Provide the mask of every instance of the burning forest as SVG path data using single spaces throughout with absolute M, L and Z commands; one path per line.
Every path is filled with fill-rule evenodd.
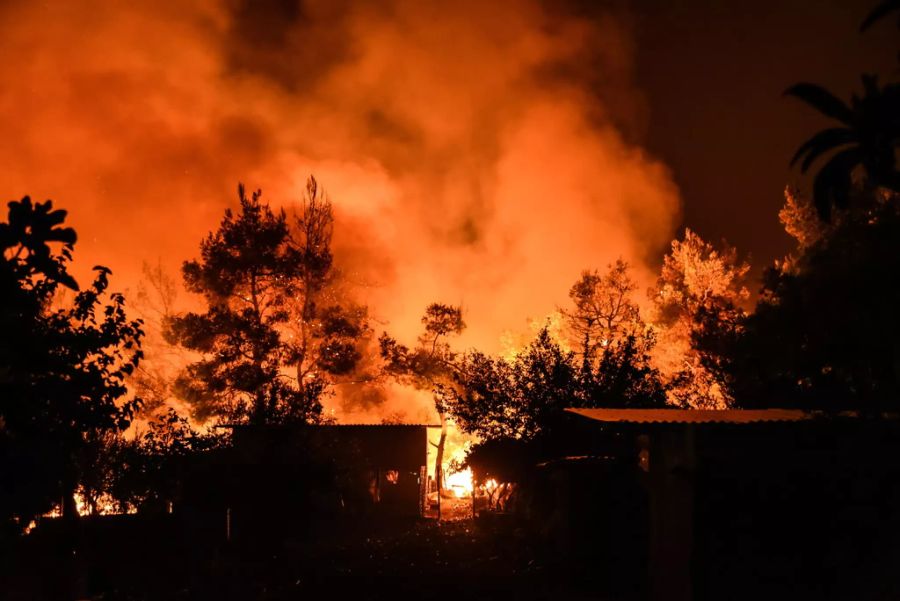
M 900 557 L 898 305 L 900 94 L 896 68 L 857 77 L 862 59 L 884 64 L 885 41 L 896 42 L 897 1 L 887 0 L 869 10 L 795 2 L 778 9 L 642 7 L 630 2 L 320 2 L 316 0 L 31 3 L 14 0 L 0 6 L 0 67 L 8 84 L 0 93 L 0 181 L 9 201 L 0 221 L 0 583 L 13 599 L 288 599 L 324 593 L 371 598 L 494 598 L 501 589 L 529 599 L 890 598 L 900 590 L 891 562 Z M 767 40 L 786 57 L 759 78 L 717 64 L 716 52 L 755 70 L 773 50 L 751 53 L 720 36 L 727 28 Z M 794 52 L 795 37 L 822 47 L 857 44 L 846 65 Z M 750 85 L 779 100 L 775 109 L 751 100 Z M 796 33 L 800 18 L 821 30 Z

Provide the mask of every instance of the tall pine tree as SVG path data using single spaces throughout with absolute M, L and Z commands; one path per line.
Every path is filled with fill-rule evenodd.
M 187 367 L 176 386 L 181 396 L 191 403 L 198 418 L 214 417 L 237 422 L 259 424 L 291 422 L 314 422 L 320 419 L 322 409 L 320 400 L 325 386 L 323 379 L 314 376 L 297 380 L 288 370 L 295 365 L 297 352 L 288 335 L 294 296 L 303 291 L 300 276 L 310 260 L 292 244 L 291 232 L 285 211 L 276 212 L 262 202 L 259 190 L 248 197 L 242 185 L 238 188 L 240 208 L 238 213 L 227 210 L 219 228 L 202 240 L 200 259 L 185 262 L 182 269 L 186 289 L 204 297 L 208 309 L 202 313 L 192 312 L 170 318 L 167 325 L 167 338 L 199 353 L 201 358 Z

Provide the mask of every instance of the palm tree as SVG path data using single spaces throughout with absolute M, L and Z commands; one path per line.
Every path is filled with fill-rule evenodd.
M 860 31 L 864 32 L 876 22 L 894 12 L 900 12 L 900 0 L 884 0 L 869 13 L 860 26 Z
M 815 176 L 813 184 L 813 199 L 820 217 L 829 222 L 832 206 L 843 209 L 847 207 L 854 173 L 861 168 L 865 174 L 865 184 L 873 188 L 884 187 L 900 194 L 900 173 L 898 173 L 896 152 L 900 146 L 900 84 L 895 83 L 879 87 L 876 76 L 863 75 L 864 95 L 853 95 L 849 106 L 821 86 L 809 83 L 799 83 L 786 90 L 784 94 L 798 98 L 841 125 L 820 131 L 800 146 L 791 161 L 791 167 L 799 162 L 801 171 L 805 173 L 816 160 L 826 154 L 834 152 Z

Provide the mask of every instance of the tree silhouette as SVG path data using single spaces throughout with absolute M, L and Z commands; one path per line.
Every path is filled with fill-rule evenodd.
M 661 375 L 658 369 L 652 365 L 651 353 L 656 343 L 656 336 L 650 328 L 643 332 L 630 334 L 613 342 L 605 348 L 600 360 L 596 367 L 588 371 L 582 369 L 578 390 L 579 406 L 588 407 L 659 408 L 667 405 L 667 387 L 663 384 Z
M 362 359 L 362 349 L 371 336 L 366 307 L 347 301 L 345 292 L 340 290 L 341 273 L 335 269 L 331 246 L 334 221 L 332 205 L 314 178 L 310 177 L 307 183 L 306 194 L 290 233 L 290 245 L 300 258 L 299 271 L 295 273 L 295 292 L 288 300 L 290 338 L 298 382 L 320 381 L 325 376 L 348 377 L 356 371 Z
M 886 17 L 892 13 L 900 12 L 900 0 L 884 0 L 874 8 L 866 17 L 860 25 L 860 31 L 863 32 L 867 30 L 878 21 Z M 898 27 L 900 27 L 900 20 L 898 20 Z
M 476 435 L 483 441 L 508 439 L 532 440 L 546 433 L 565 408 L 578 404 L 579 381 L 574 353 L 563 351 L 550 335 L 547 328 L 542 328 L 534 340 L 510 362 L 475 351 L 469 353 L 462 359 L 457 377 L 460 385 L 453 393 L 442 398 L 446 409 L 464 432 Z
M 142 342 L 145 357 L 129 381 L 129 385 L 143 401 L 138 418 L 151 419 L 164 413 L 176 398 L 174 387 L 177 377 L 194 358 L 189 350 L 166 341 L 164 333 L 168 320 L 177 314 L 179 283 L 163 267 L 159 260 L 156 264 L 142 263 L 142 277 L 131 299 L 130 309 L 144 322 L 145 336 Z
M 570 288 L 569 295 L 573 305 L 572 309 L 562 311 L 573 334 L 573 347 L 580 348 L 580 354 L 583 361 L 588 364 L 593 364 L 607 346 L 619 339 L 644 329 L 638 306 L 632 297 L 637 286 L 628 273 L 628 264 L 620 259 L 610 266 L 605 274 L 601 274 L 597 271 L 583 271 L 579 280 Z
M 5 483 L 0 494 L 0 517 L 21 527 L 61 500 L 64 516 L 76 517 L 74 494 L 85 478 L 87 459 L 93 439 L 125 429 L 140 400 L 126 400 L 126 380 L 141 360 L 141 322 L 127 319 L 124 296 L 117 293 L 107 294 L 109 269 L 96 266 L 94 283 L 82 291 L 67 270 L 76 239 L 74 229 L 62 227 L 67 212 L 53 209 L 51 201 L 35 204 L 28 197 L 9 203 L 8 221 L 0 224 L 0 332 L 0 466 L 0 478 Z M 69 301 L 61 297 L 64 288 L 76 293 Z M 60 244 L 58 252 L 51 245 Z
M 166 512 L 170 505 L 179 502 L 186 462 L 197 455 L 223 446 L 225 442 L 223 436 L 215 433 L 202 434 L 193 428 L 188 421 L 171 408 L 152 419 L 143 430 L 136 432 L 134 438 L 126 439 L 120 436 L 107 442 L 107 455 L 102 459 L 99 471 L 102 475 L 103 491 L 113 499 L 120 511 L 137 510 L 143 512 Z
M 806 173 L 819 158 L 832 153 L 815 175 L 813 183 L 813 199 L 820 217 L 829 222 L 832 208 L 846 209 L 850 201 L 854 172 L 861 168 L 865 175 L 865 184 L 872 189 L 882 187 L 900 193 L 900 176 L 896 163 L 896 153 L 900 140 L 900 84 L 879 85 L 875 76 L 865 75 L 862 78 L 864 91 L 862 96 L 853 95 L 848 105 L 821 86 L 809 83 L 799 83 L 787 89 L 784 94 L 801 99 L 825 116 L 837 121 L 840 125 L 820 131 L 800 146 L 791 160 L 791 165 L 800 164 L 801 172 Z
M 198 417 L 212 417 L 259 424 L 289 421 L 307 422 L 320 420 L 324 380 L 314 374 L 299 380 L 290 378 L 283 370 L 296 365 L 297 350 L 284 335 L 291 318 L 288 307 L 300 284 L 298 275 L 308 259 L 291 244 L 289 225 L 284 211 L 275 212 L 260 200 L 261 191 L 247 196 L 242 185 L 238 187 L 240 210 L 237 214 L 228 209 L 219 227 L 201 242 L 201 259 L 184 262 L 182 271 L 187 290 L 204 296 L 207 306 L 206 313 L 189 313 L 169 318 L 167 326 L 168 339 L 202 354 L 202 358 L 189 366 L 176 383 L 180 394 L 192 404 Z
M 895 410 L 900 393 L 900 317 L 896 311 L 900 303 L 898 244 L 900 237 L 900 214 L 895 197 L 868 200 L 871 210 L 847 213 L 828 234 L 803 252 L 789 269 L 771 269 L 766 272 L 761 297 L 755 313 L 698 333 L 697 340 L 705 365 L 733 389 L 736 404 L 743 407 L 790 406 L 811 409 Z
M 443 457 L 447 434 L 447 415 L 445 398 L 455 393 L 454 389 L 458 368 L 458 355 L 451 348 L 447 340 L 449 336 L 460 334 L 465 328 L 461 308 L 441 303 L 432 303 L 427 307 L 421 320 L 425 332 L 419 336 L 417 345 L 414 349 L 403 345 L 384 332 L 379 338 L 380 352 L 384 362 L 384 371 L 398 380 L 421 390 L 428 390 L 432 393 L 441 424 L 441 433 L 436 449 L 435 479 L 439 488 L 443 488 Z
M 478 351 L 469 352 L 459 359 L 456 375 L 458 385 L 441 399 L 447 411 L 463 431 L 477 436 L 483 441 L 513 440 L 531 441 L 550 436 L 567 407 L 661 407 L 666 405 L 665 388 L 656 369 L 651 366 L 649 353 L 655 341 L 650 333 L 624 335 L 604 347 L 596 363 L 590 364 L 580 361 L 575 353 L 562 349 L 544 326 L 528 345 L 510 361 L 490 357 Z

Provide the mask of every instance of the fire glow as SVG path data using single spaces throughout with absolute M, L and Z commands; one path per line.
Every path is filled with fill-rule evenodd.
M 633 143 L 620 124 L 634 122 L 632 64 L 629 32 L 612 14 L 590 19 L 531 0 L 510 5 L 469 0 L 442 5 L 394 0 L 383 6 L 305 1 L 302 19 L 262 15 L 256 25 L 242 23 L 231 2 L 140 1 L 122 4 L 91 0 L 87 3 L 12 3 L 0 7 L 0 68 L 16 84 L 0 93 L 0 125 L 18 141 L 0 148 L 0 177 L 9 190 L 54 199 L 67 209 L 80 237 L 74 272 L 80 277 L 95 263 L 112 267 L 117 289 L 137 289 L 143 262 L 158 263 L 173 277 L 233 202 L 236 182 L 263 189 L 268 202 L 292 210 L 312 172 L 327 190 L 335 208 L 334 259 L 353 296 L 368 307 L 374 321 L 406 343 L 415 340 L 423 307 L 437 300 L 462 305 L 468 326 L 457 347 L 515 354 L 545 315 L 564 302 L 566 292 L 583 267 L 604 265 L 621 256 L 631 263 L 642 286 L 653 281 L 647 261 L 669 241 L 681 204 L 668 169 Z M 375 395 L 337 386 L 325 409 L 340 423 L 369 423 L 396 416 L 408 423 L 436 423 L 431 394 L 389 383 Z M 460 495 L 472 494 L 470 471 L 447 474 L 447 487 Z M 197 301 L 182 294 L 180 311 Z M 595 86 L 594 72 L 604 72 L 603 87 Z M 464 439 L 451 425 L 451 438 Z
M 462 498 L 471 496 L 473 489 L 473 477 L 470 467 L 450 474 L 446 478 L 446 488 L 450 490 L 458 498 Z

